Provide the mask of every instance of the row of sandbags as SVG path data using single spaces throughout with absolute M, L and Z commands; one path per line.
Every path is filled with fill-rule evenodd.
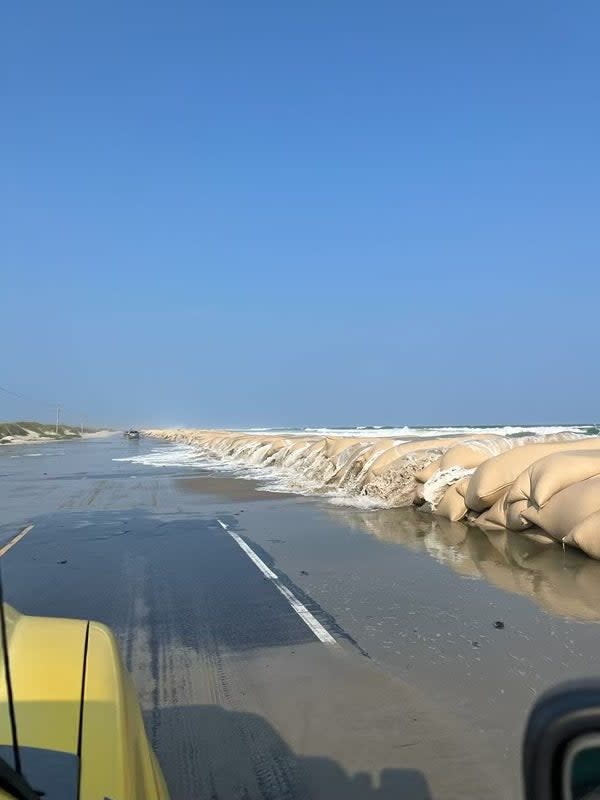
M 465 518 L 488 530 L 509 530 L 528 533 L 541 533 L 553 539 L 579 548 L 592 557 L 600 559 L 600 437 L 587 437 L 561 441 L 544 441 L 517 446 L 503 445 L 495 441 L 464 442 L 448 449 L 440 459 L 415 476 L 422 485 L 421 496 L 428 497 L 428 487 L 438 486 L 438 495 L 432 505 L 435 514 L 453 521 Z M 491 455 L 493 449 L 502 451 Z M 445 475 L 449 481 L 444 488 Z M 439 493 L 440 484 L 445 490 Z
M 295 480 L 298 486 L 311 487 L 314 491 L 341 490 L 350 495 L 366 495 L 387 506 L 411 504 L 414 490 L 414 473 L 423 464 L 428 464 L 451 446 L 467 438 L 463 436 L 403 441 L 388 437 L 375 438 L 305 435 L 282 436 L 266 433 L 255 433 L 178 429 L 174 430 L 147 430 L 144 434 L 197 447 L 207 455 L 246 466 L 268 467 L 284 471 Z

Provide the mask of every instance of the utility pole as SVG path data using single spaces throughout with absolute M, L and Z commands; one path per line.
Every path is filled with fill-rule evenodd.
M 56 434 L 60 433 L 59 432 L 60 411 L 60 406 L 57 406 L 56 411 Z

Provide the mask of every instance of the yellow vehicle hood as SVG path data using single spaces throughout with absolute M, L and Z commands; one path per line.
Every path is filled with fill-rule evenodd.
M 65 752 L 77 755 L 85 656 L 85 647 L 88 622 L 78 620 L 44 618 L 22 615 L 5 603 L 5 614 L 13 693 L 16 711 L 18 740 L 21 745 Z M 0 744 L 10 744 L 12 740 L 6 693 L 6 682 L 3 661 L 0 667 Z
M 165 800 L 168 796 L 162 775 L 147 740 L 136 694 L 128 674 L 122 664 L 114 636 L 107 627 L 97 622 L 27 616 L 4 604 L 18 743 L 22 758 L 24 774 L 34 788 L 46 791 L 45 797 L 51 800 L 55 793 L 42 784 L 48 764 L 49 753 L 53 754 L 54 772 L 59 771 L 65 779 L 60 796 L 68 800 L 71 784 L 75 782 L 75 796 L 83 800 L 105 798 L 112 800 Z M 3 659 L 0 659 L 0 753 L 8 762 L 12 738 Z

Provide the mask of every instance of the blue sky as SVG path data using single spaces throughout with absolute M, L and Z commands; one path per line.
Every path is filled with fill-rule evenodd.
M 592 421 L 599 418 L 598 324 L 600 165 L 599 52 L 597 47 L 598 3 L 508 2 L 218 2 L 54 2 L 49 4 L 11 3 L 5 10 L 0 42 L 2 64 L 2 191 L 0 196 L 2 385 L 37 399 L 33 402 L 0 395 L 0 418 L 52 416 L 47 403 L 61 402 L 68 420 L 121 425 L 346 425 Z

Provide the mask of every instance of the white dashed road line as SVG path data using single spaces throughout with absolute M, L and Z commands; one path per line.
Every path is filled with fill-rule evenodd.
M 0 557 L 4 556 L 7 552 L 25 536 L 34 526 L 33 524 L 29 524 L 18 533 L 6 544 L 0 549 Z
M 239 535 L 233 531 L 221 520 L 217 518 L 217 522 L 248 556 L 252 562 L 256 565 L 266 578 L 270 580 L 278 591 L 286 598 L 292 608 L 321 642 L 329 644 L 335 644 L 336 640 L 310 612 L 280 580 L 279 578 L 259 557 Z

